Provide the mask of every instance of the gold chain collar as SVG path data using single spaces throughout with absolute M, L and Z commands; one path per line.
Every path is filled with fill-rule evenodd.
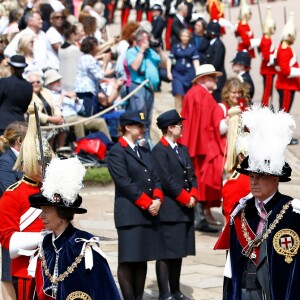
M 76 257 L 75 261 L 68 267 L 66 271 L 56 277 L 52 276 L 47 266 L 47 263 L 45 258 L 44 251 L 45 250 L 41 249 L 41 259 L 43 268 L 46 275 L 49 279 L 52 284 L 58 284 L 58 282 L 60 282 L 64 281 L 66 277 L 67 277 L 72 273 L 74 272 L 78 265 L 82 260 L 85 254 L 85 248 L 82 254 Z
M 279 222 L 283 217 L 284 214 L 291 204 L 291 201 L 290 201 L 284 205 L 281 210 L 277 215 L 274 221 L 270 225 L 266 231 L 259 240 L 255 243 L 252 242 L 255 241 L 250 239 L 249 233 L 247 229 L 247 222 L 245 216 L 245 209 L 242 210 L 241 215 L 241 223 L 243 235 L 246 240 L 248 244 L 248 246 L 252 245 L 252 247 L 258 247 L 261 243 L 267 239 L 270 234 L 275 228 Z

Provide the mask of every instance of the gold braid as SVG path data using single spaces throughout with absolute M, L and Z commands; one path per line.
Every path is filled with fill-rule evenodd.
M 85 252 L 85 247 L 83 254 L 76 257 L 75 261 L 68 267 L 66 268 L 68 269 L 57 277 L 52 276 L 47 266 L 47 263 L 45 258 L 44 251 L 45 250 L 41 249 L 41 259 L 43 268 L 46 275 L 49 279 L 52 284 L 58 284 L 58 282 L 60 282 L 64 281 L 66 277 L 67 277 L 72 273 L 74 272 L 78 265 L 82 260 L 84 256 Z

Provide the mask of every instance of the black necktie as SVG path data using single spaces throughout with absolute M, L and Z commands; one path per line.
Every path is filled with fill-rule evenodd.
M 139 158 L 140 158 L 140 155 L 138 149 L 138 145 L 135 145 L 134 150 Z
M 182 158 L 180 154 L 179 153 L 177 144 L 174 148 L 175 151 L 177 155 L 179 160 L 182 162 Z

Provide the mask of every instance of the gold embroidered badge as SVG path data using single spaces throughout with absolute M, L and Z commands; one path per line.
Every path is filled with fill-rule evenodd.
M 281 255 L 285 256 L 285 262 L 289 264 L 293 261 L 293 256 L 295 256 L 298 252 L 298 251 L 300 244 L 300 240 L 298 234 L 294 231 L 290 229 L 282 229 L 276 233 L 273 239 L 273 246 L 277 253 Z
M 68 295 L 69 296 L 65 299 L 68 300 L 92 300 L 92 298 L 87 294 L 81 291 L 75 291 Z
M 139 113 L 141 121 L 142 120 L 146 119 L 145 118 L 145 117 L 144 113 Z

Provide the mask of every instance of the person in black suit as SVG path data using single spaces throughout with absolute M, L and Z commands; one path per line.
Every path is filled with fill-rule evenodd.
M 232 61 L 232 68 L 233 70 L 238 76 L 241 81 L 249 86 L 250 99 L 252 100 L 255 92 L 255 89 L 254 84 L 252 78 L 250 74 L 251 62 L 251 58 L 249 54 L 246 50 L 243 50 L 238 52 Z
M 221 91 L 226 81 L 227 77 L 224 64 L 225 56 L 225 46 L 220 38 L 221 32 L 221 28 L 219 24 L 216 20 L 209 22 L 206 32 L 207 37 L 210 41 L 210 45 L 206 51 L 206 63 L 211 64 L 215 67 L 216 71 L 220 71 L 224 74 L 222 76 L 218 77 L 217 86 L 213 93 L 215 99 L 219 104 L 221 101 Z
M 23 56 L 19 55 L 13 55 L 8 62 L 11 67 L 12 76 L 5 78 L 0 79 L 0 135 L 2 135 L 9 124 L 15 121 L 25 121 L 24 115 L 27 111 L 29 105 L 31 101 L 33 90 L 32 85 L 24 79 L 22 76 L 24 69 L 27 65 Z
M 188 12 L 188 6 L 184 3 L 180 3 L 177 7 L 177 12 L 174 18 L 173 19 L 171 30 L 171 47 L 176 44 L 180 43 L 180 31 L 183 29 L 188 28 L 188 23 L 187 25 L 186 19 Z
M 197 19 L 194 25 L 194 30 L 191 37 L 190 42 L 191 44 L 195 46 L 198 51 L 199 55 L 199 57 L 200 65 L 205 63 L 206 59 L 206 51 L 209 46 L 209 41 L 204 34 L 207 26 L 207 22 L 202 18 L 198 18 L 200 19 Z
M 115 205 L 114 214 L 115 224 L 118 234 L 118 279 L 124 300 L 142 300 L 144 288 L 147 270 L 147 261 L 159 259 L 159 235 L 158 231 L 159 223 L 159 219 L 158 215 L 163 198 L 160 182 L 155 170 L 149 150 L 143 147 L 138 146 L 137 141 L 143 138 L 147 122 L 144 113 L 135 111 L 130 111 L 123 113 L 120 117 L 120 131 L 122 135 L 117 143 L 112 147 L 107 158 L 107 163 L 109 171 L 115 183 Z
M 8 187 L 18 181 L 22 178 L 22 172 L 17 171 L 13 170 L 17 157 L 19 151 L 23 140 L 26 134 L 27 128 L 27 124 L 20 122 L 12 122 L 6 129 L 3 135 L 0 136 L 0 150 L 2 154 L 0 157 L 0 198 Z M 4 299 L 15 299 L 15 293 L 10 272 L 11 268 L 11 261 L 8 250 L 2 247 L 1 252 L 2 256 L 1 261 L 2 272 L 1 281 L 1 291 Z
M 161 241 L 160 246 L 160 259 L 156 263 L 156 270 L 159 289 L 159 300 L 170 300 L 179 299 L 188 300 L 189 298 L 180 292 L 180 275 L 182 262 L 182 258 L 188 255 L 195 255 L 194 214 L 194 209 L 198 196 L 197 183 L 190 156 L 187 147 L 177 144 L 176 140 L 181 136 L 182 130 L 182 120 L 184 120 L 175 109 L 162 113 L 157 119 L 157 126 L 162 130 L 163 136 L 160 141 L 155 146 L 152 151 L 152 155 L 156 170 L 161 180 L 164 196 L 164 202 L 160 211 L 160 219 L 161 223 L 160 228 Z
M 162 15 L 162 6 L 158 4 L 154 4 L 152 8 L 152 13 L 153 17 L 152 24 L 152 31 L 151 31 L 153 38 L 159 42 L 161 46 L 163 45 L 162 36 L 163 31 L 166 26 L 166 21 Z

